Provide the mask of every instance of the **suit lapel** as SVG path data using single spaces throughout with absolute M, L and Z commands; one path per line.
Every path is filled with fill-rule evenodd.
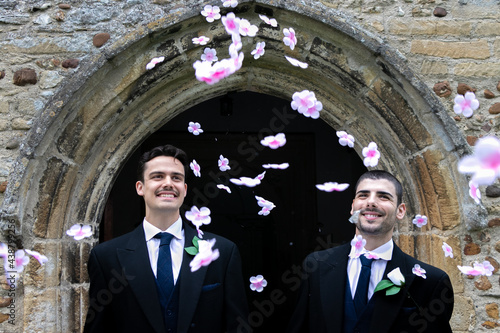
M 391 260 L 387 264 L 387 266 L 382 279 L 387 279 L 387 274 L 393 270 L 399 267 L 405 279 L 405 285 L 396 295 L 388 296 L 385 295 L 385 291 L 379 291 L 374 296 L 374 300 L 375 304 L 370 331 L 379 333 L 384 332 L 388 332 L 394 322 L 407 295 L 415 276 L 412 272 L 412 268 L 408 262 L 404 253 L 394 243 L 393 255 Z
M 328 332 L 340 332 L 342 328 L 344 309 L 345 290 L 347 277 L 347 270 L 348 256 L 350 249 L 350 245 L 347 244 L 337 249 L 335 255 L 328 255 L 328 258 L 324 261 L 319 261 L 320 277 L 320 290 L 322 309 Z
M 155 278 L 151 268 L 143 227 L 142 224 L 132 232 L 126 248 L 117 248 L 117 253 L 118 259 L 125 273 L 129 279 L 130 286 L 135 296 L 145 315 L 148 319 L 150 323 L 157 332 L 165 332 L 162 314 L 156 287 Z
M 194 256 L 190 255 L 184 250 L 180 274 L 179 278 L 180 284 L 179 314 L 177 327 L 179 333 L 187 332 L 195 312 L 202 289 L 203 284 L 208 267 L 207 265 L 192 273 L 189 265 Z M 185 246 L 186 247 L 192 246 L 192 240 L 197 234 L 195 230 L 189 227 L 184 224 Z

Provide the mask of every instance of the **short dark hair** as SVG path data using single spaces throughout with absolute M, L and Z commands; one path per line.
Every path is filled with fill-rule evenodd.
M 187 176 L 187 170 L 189 163 L 188 157 L 186 153 L 182 150 L 174 146 L 170 145 L 165 145 L 156 147 L 142 154 L 142 155 L 139 159 L 137 171 L 137 180 L 144 182 L 144 178 L 145 164 L 154 158 L 161 156 L 170 156 L 180 161 L 184 167 L 185 176 Z
M 395 176 L 388 172 L 384 170 L 370 170 L 361 175 L 357 182 L 355 187 L 355 191 L 357 191 L 359 185 L 362 180 L 367 179 L 374 179 L 372 180 L 384 179 L 390 181 L 394 186 L 396 191 L 397 201 L 397 205 L 402 204 L 403 189 L 401 184 L 399 180 Z

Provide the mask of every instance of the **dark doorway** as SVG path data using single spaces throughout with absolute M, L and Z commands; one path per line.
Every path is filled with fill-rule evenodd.
M 212 223 L 201 229 L 219 234 L 235 242 L 241 252 L 244 277 L 248 284 L 247 293 L 251 313 L 249 320 L 253 332 L 281 332 L 286 325 L 294 308 L 296 294 L 300 280 L 302 259 L 311 252 L 350 241 L 355 230 L 348 221 L 355 180 L 366 170 L 355 150 L 339 145 L 335 130 L 320 119 L 315 120 L 302 116 L 290 108 L 290 101 L 250 92 L 230 94 L 201 103 L 177 116 L 148 138 L 129 159 L 118 176 L 109 197 L 101 228 L 100 242 L 128 232 L 143 221 L 144 211 L 142 199 L 135 192 L 135 171 L 137 160 L 141 153 L 155 146 L 169 143 L 181 148 L 200 164 L 202 177 L 196 177 L 192 174 L 187 176 L 188 191 L 183 209 L 206 206 L 211 210 Z M 262 138 L 285 132 L 287 144 L 275 150 L 259 145 Z M 262 184 L 252 188 L 231 184 L 229 178 L 254 177 L 266 170 Z M 317 190 L 315 185 L 329 181 L 352 184 L 346 191 L 328 193 Z M 249 278 L 262 273 L 269 285 L 260 293 L 250 291 Z M 266 216 L 258 215 L 260 208 L 257 204 L 256 195 L 271 201 L 277 206 Z M 231 171 L 220 172 L 217 163 L 220 154 L 230 160 Z M 196 137 L 187 130 L 189 121 L 199 122 L 204 132 Z M 263 164 L 289 162 L 289 168 L 284 170 L 264 169 Z M 217 188 L 217 183 L 231 187 L 231 194 Z

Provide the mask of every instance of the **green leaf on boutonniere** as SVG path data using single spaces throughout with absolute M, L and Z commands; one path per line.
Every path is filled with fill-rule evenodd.
M 394 295 L 398 293 L 400 291 L 401 287 L 399 286 L 393 285 L 395 286 L 390 287 L 386 289 L 386 296 L 389 296 Z
M 199 246 L 198 244 L 199 238 L 196 236 L 195 235 L 192 241 L 193 246 L 187 247 L 185 249 L 186 252 L 191 255 L 195 256 L 199 251 Z
M 394 286 L 394 282 L 393 284 L 390 280 L 383 279 L 385 280 L 381 280 L 377 285 L 374 291 L 375 292 L 389 288 L 393 286 Z
M 376 287 L 374 291 L 375 292 L 382 290 L 386 290 L 385 293 L 386 296 L 389 296 L 397 294 L 401 289 L 402 286 L 398 286 L 393 283 L 392 281 L 383 279 L 379 282 Z

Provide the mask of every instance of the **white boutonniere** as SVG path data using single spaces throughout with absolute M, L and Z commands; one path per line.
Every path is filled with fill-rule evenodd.
M 397 294 L 405 284 L 405 279 L 401 272 L 399 267 L 398 267 L 387 274 L 388 279 L 384 279 L 379 282 L 376 287 L 374 291 L 375 292 L 382 290 L 386 290 L 385 294 L 388 296 Z
M 389 296 L 397 294 L 402 289 L 405 284 L 405 279 L 403 275 L 398 267 L 387 274 L 388 279 L 384 279 L 379 282 L 376 287 L 374 291 L 375 292 L 382 290 L 386 290 L 385 295 Z M 421 267 L 417 265 L 413 268 L 413 273 L 418 276 L 425 278 L 425 270 L 422 269 L 418 270 Z M 412 301 L 419 310 L 420 307 L 413 298 L 407 290 L 407 297 L 412 300 Z M 417 272 L 414 271 L 417 269 Z

